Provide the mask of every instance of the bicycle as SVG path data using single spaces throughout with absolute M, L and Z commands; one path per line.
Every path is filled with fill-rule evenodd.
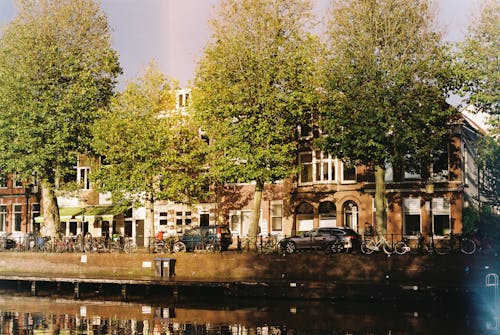
M 279 248 L 279 246 L 277 236 L 273 235 L 271 235 L 264 238 L 261 235 L 259 245 L 259 251 L 262 253 L 273 253 L 278 252 Z
M 452 249 L 451 248 L 451 235 L 445 235 L 440 241 L 436 241 L 432 232 L 429 234 L 430 238 L 430 242 L 426 243 L 424 235 L 419 232 L 417 235 L 418 241 L 417 248 L 420 252 L 424 253 L 441 255 L 450 254 Z
M 383 250 L 387 255 L 392 255 L 390 254 L 394 253 L 394 249 L 389 243 L 384 236 L 380 235 L 381 236 L 377 236 L 374 238 L 368 238 L 364 240 L 363 241 L 361 245 L 361 250 L 363 254 L 367 254 L 367 255 L 371 254 L 375 251 L 379 251 Z
M 486 255 L 491 255 L 496 254 L 496 249 L 492 239 L 483 235 L 481 237 L 477 230 L 474 230 L 472 233 L 461 237 L 460 240 L 460 250 L 463 254 L 470 255 L 474 254 L 476 252 L 480 252 Z
M 126 253 L 133 253 L 137 251 L 137 245 L 134 239 L 130 237 L 128 238 L 126 238 L 123 247 L 123 251 Z

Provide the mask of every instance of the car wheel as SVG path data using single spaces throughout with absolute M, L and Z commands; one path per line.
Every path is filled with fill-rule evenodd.
M 286 252 L 287 253 L 291 254 L 295 252 L 296 250 L 296 246 L 294 242 L 290 241 L 289 241 L 285 244 L 284 248 Z
M 328 251 L 331 253 L 339 253 L 344 251 L 344 245 L 343 247 L 342 243 L 336 242 L 332 243 L 330 243 L 328 247 Z
M 173 251 L 176 252 L 184 252 L 186 251 L 186 247 L 184 243 L 182 242 L 176 242 L 173 246 Z

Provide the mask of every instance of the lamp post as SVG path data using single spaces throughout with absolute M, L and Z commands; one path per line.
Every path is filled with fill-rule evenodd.
M 431 176 L 428 180 L 425 187 L 429 200 L 429 206 L 430 224 L 430 228 L 431 244 L 434 249 L 434 243 L 433 236 L 434 230 L 433 209 L 433 203 L 434 184 Z

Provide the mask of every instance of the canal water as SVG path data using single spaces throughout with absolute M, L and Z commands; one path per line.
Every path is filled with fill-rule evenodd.
M 478 297 L 476 303 L 454 301 L 435 303 L 390 304 L 386 303 L 356 303 L 321 301 L 303 301 L 252 299 L 248 300 L 230 299 L 214 296 L 202 298 L 198 297 L 157 297 L 152 299 L 124 302 L 117 299 L 99 298 L 75 300 L 65 295 L 47 295 L 32 298 L 29 293 L 10 290 L 0 290 L 0 335 L 45 334 L 107 334 L 120 335 L 143 334 L 229 334 L 233 335 L 254 334 L 312 334 L 350 335 L 442 334 L 500 334 L 498 323 L 490 313 L 490 306 Z

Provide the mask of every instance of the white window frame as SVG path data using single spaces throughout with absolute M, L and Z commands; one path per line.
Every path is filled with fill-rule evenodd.
M 12 231 L 15 232 L 21 232 L 22 230 L 22 223 L 23 205 L 21 204 L 12 204 Z M 19 229 L 16 229 L 16 219 L 17 215 L 19 218 Z M 18 208 L 19 210 L 17 211 L 16 209 Z
M 7 205 L 2 204 L 1 206 L 0 204 L 0 231 L 2 232 L 6 232 L 7 224 Z
M 340 163 L 341 169 L 340 168 L 341 179 L 341 183 L 344 184 L 353 184 L 357 182 L 357 170 L 355 165 L 352 166 L 353 169 L 354 167 L 355 175 L 355 179 L 345 179 L 344 174 L 344 169 L 347 168 L 345 163 L 344 162 L 340 160 L 341 165 Z
M 271 233 L 282 233 L 283 231 L 283 201 L 271 201 L 270 216 L 270 223 Z M 279 219 L 281 228 L 279 229 L 274 229 L 274 219 Z M 276 213 L 274 210 L 274 206 L 280 206 L 279 213 Z
M 12 184 L 13 188 L 21 188 L 23 187 L 22 180 L 21 181 L 18 177 L 18 174 L 14 172 L 12 175 Z
M 90 181 L 89 177 L 90 171 L 90 167 L 82 166 L 84 167 L 78 167 L 77 170 L 77 183 L 82 186 L 81 189 L 88 190 L 90 189 Z M 83 175 L 82 177 L 82 173 L 83 171 Z M 83 181 L 82 179 L 83 176 Z
M 422 215 L 420 203 L 421 203 L 421 199 L 419 198 L 403 198 L 403 235 L 409 237 L 416 237 L 416 235 L 407 234 L 406 231 L 406 216 L 409 215 L 418 215 L 419 217 L 419 227 L 417 232 L 421 233 L 422 231 Z
M 302 185 L 312 185 L 314 182 L 315 175 L 314 168 L 315 167 L 314 162 L 314 152 L 312 151 L 308 151 L 304 152 L 300 152 L 299 155 L 299 163 L 301 171 L 299 173 L 299 184 Z M 311 172 L 310 175 L 310 180 L 304 181 L 302 180 L 302 176 L 303 168 L 309 168 Z M 301 157 L 306 156 L 306 155 L 310 155 L 311 157 L 311 161 L 309 162 L 303 163 Z
M 337 160 L 326 154 L 318 150 L 314 152 L 313 157 L 313 178 L 314 183 L 336 183 L 337 179 L 336 173 L 337 169 Z M 327 178 L 323 180 L 324 174 L 325 165 L 327 170 Z M 319 167 L 319 173 L 318 170 L 318 165 Z
M 446 197 L 437 197 L 432 199 L 432 211 L 431 226 L 433 234 L 436 238 L 442 238 L 447 234 L 451 233 L 451 212 L 450 199 Z M 435 216 L 448 216 L 448 227 L 443 229 L 444 231 L 444 235 L 437 234 L 435 230 Z

